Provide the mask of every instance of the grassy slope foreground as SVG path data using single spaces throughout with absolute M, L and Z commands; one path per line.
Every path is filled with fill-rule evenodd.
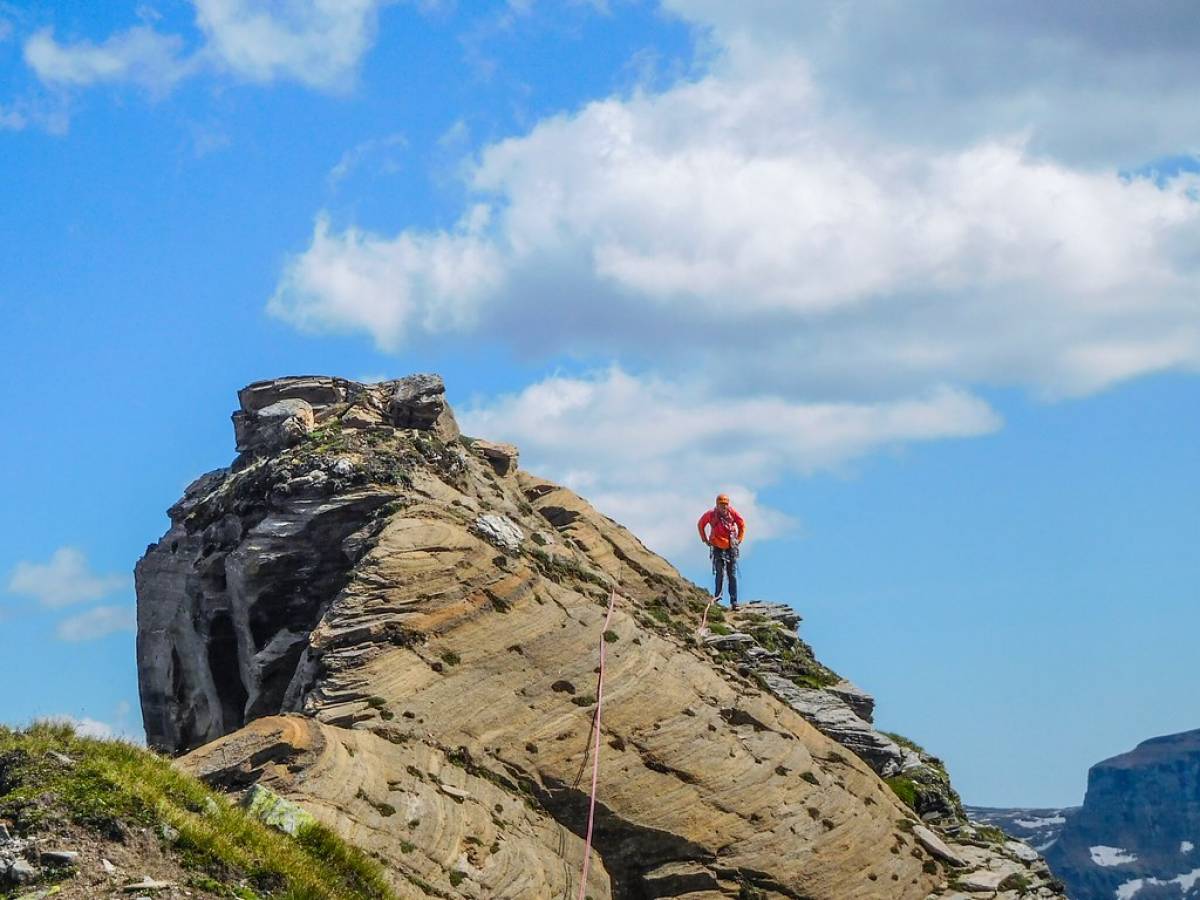
M 157 881 L 154 896 L 273 898 L 284 900 L 389 900 L 393 896 L 377 864 L 319 824 L 303 827 L 294 838 L 267 826 L 202 783 L 174 769 L 166 758 L 128 743 L 80 737 L 69 725 L 40 723 L 23 730 L 0 729 L 0 898 L 33 897 L 89 898 L 138 896 L 152 891 L 131 886 Z M 18 867 L 36 879 L 19 883 L 11 863 L 22 859 L 29 865 Z M 54 862 L 59 851 L 78 854 L 71 862 Z

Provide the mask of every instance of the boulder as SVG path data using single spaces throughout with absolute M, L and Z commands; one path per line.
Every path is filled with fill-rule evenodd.
M 242 389 L 238 394 L 241 411 L 248 413 L 256 413 L 282 400 L 301 400 L 314 409 L 345 403 L 352 393 L 356 393 L 364 387 L 340 378 L 321 376 L 294 376 L 256 382 Z
M 316 823 L 316 819 L 309 813 L 297 804 L 284 798 L 260 784 L 255 784 L 246 793 L 241 804 L 251 815 L 270 826 L 293 836 L 297 835 L 301 830 Z
M 313 407 L 302 399 L 282 399 L 257 411 L 234 413 L 233 418 L 238 453 L 273 453 L 299 443 L 312 431 L 315 423 Z
M 513 444 L 500 443 L 479 439 L 473 439 L 470 444 L 472 452 L 481 457 L 487 462 L 497 474 L 503 477 L 515 473 L 518 467 L 519 451 Z
M 9 865 L 6 875 L 9 881 L 19 885 L 28 883 L 36 879 L 40 874 L 39 870 L 23 858 L 18 858 Z
M 344 427 L 358 429 L 362 429 L 374 427 L 384 423 L 384 417 L 381 411 L 368 402 L 359 402 L 350 407 L 341 417 L 341 421 Z
M 524 535 L 521 528 L 504 515 L 496 514 L 483 514 L 476 519 L 475 528 L 480 535 L 498 546 L 510 551 L 517 551 L 524 539 Z
M 923 847 L 936 857 L 954 866 L 960 867 L 967 864 L 961 855 L 953 850 L 937 835 L 931 829 L 924 825 L 916 825 L 913 829 L 913 834 Z
M 441 377 L 433 374 L 419 374 L 386 384 L 391 387 L 391 396 L 386 409 L 389 421 L 394 427 L 433 431 L 444 441 L 455 440 L 460 434 L 453 412 L 445 400 L 445 387 Z
M 742 607 L 741 611 L 744 616 L 757 616 L 779 624 L 790 631 L 795 631 L 802 620 L 800 614 L 786 604 L 758 600 L 750 602 Z
M 843 680 L 825 688 L 827 692 L 839 698 L 867 723 L 872 723 L 875 704 L 873 696 L 847 680 Z

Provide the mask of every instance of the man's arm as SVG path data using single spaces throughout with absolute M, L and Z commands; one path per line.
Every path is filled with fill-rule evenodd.
M 711 517 L 711 511 L 708 511 L 702 516 L 698 522 L 698 530 L 701 541 L 707 545 L 710 543 L 709 539 L 706 533 L 706 526 L 710 523 Z
M 747 530 L 745 520 L 740 514 L 735 511 L 733 511 L 734 520 L 738 528 L 738 542 L 741 543 L 745 541 Z

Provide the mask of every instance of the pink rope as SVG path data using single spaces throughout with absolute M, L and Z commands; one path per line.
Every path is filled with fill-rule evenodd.
M 615 588 L 610 595 L 610 599 L 599 645 L 599 668 L 596 705 L 593 721 L 593 765 L 589 808 L 585 848 L 578 900 L 585 900 L 586 883 L 589 871 L 594 822 L 594 815 L 598 782 L 601 723 L 601 711 L 605 670 L 606 644 L 605 635 L 608 631 L 616 599 Z
M 709 611 L 712 605 L 718 598 L 714 596 L 710 596 L 710 599 L 704 610 L 702 621 L 697 633 L 698 636 L 702 634 L 706 628 Z

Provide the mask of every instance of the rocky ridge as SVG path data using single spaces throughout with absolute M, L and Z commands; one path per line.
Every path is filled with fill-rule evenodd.
M 1084 804 L 1067 817 L 1056 842 L 1045 851 L 1048 862 L 1067 885 L 1072 900 L 1176 900 L 1200 898 L 1200 729 L 1146 740 L 1130 751 L 1101 762 L 1090 768 Z
M 436 375 L 370 385 L 323 377 L 289 378 L 249 385 L 233 418 L 239 454 L 232 466 L 200 477 L 170 511 L 171 527 L 138 564 L 138 658 L 143 712 L 151 745 L 182 756 L 178 765 L 232 791 L 264 786 L 301 806 L 385 863 L 401 897 L 533 898 L 571 895 L 582 861 L 596 645 L 610 592 L 618 596 L 608 641 L 602 780 L 588 894 L 595 899 L 644 897 L 883 898 L 1061 896 L 1034 850 L 967 821 L 941 764 L 915 746 L 871 726 L 873 700 L 817 662 L 786 606 L 759 605 L 715 622 L 708 636 L 695 634 L 707 596 L 623 528 L 562 487 L 522 471 L 512 446 L 461 437 Z

